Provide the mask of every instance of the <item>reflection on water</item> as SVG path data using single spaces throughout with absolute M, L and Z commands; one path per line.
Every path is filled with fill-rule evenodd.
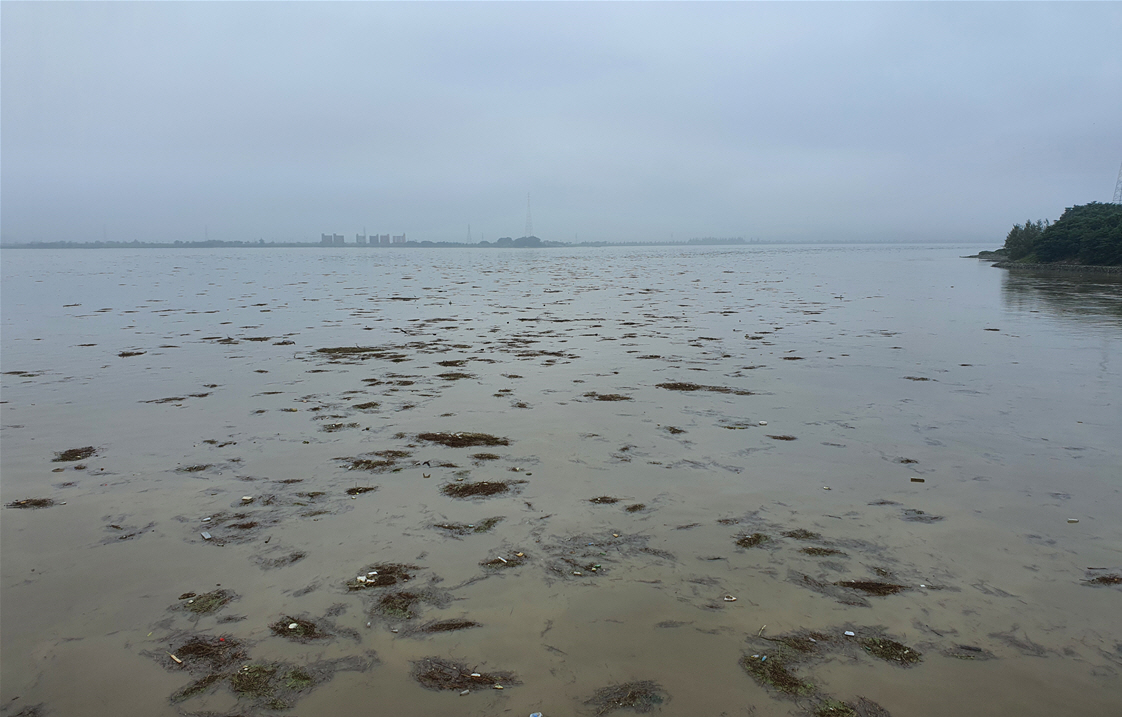
M 1105 326 L 1122 326 L 1122 275 L 1112 274 L 1062 274 L 1051 272 L 1037 272 L 1005 271 L 1002 282 L 1002 297 L 1006 308 L 1018 312 L 1036 312 L 1062 319 L 1072 319 Z

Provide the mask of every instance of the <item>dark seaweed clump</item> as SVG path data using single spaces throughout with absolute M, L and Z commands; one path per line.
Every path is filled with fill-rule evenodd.
M 756 547 L 771 540 L 768 535 L 757 532 L 749 535 L 744 535 L 737 538 L 736 545 L 745 548 L 751 548 Z
M 584 397 L 599 401 L 627 401 L 632 400 L 632 397 L 620 394 L 599 394 L 595 392 L 590 392 L 583 394 Z
M 173 650 L 174 655 L 193 671 L 200 669 L 213 673 L 221 672 L 246 659 L 246 652 L 239 641 L 229 636 L 194 636 Z
M 192 652 L 203 653 L 208 674 L 173 693 L 170 701 L 177 703 L 207 691 L 213 687 L 224 684 L 238 697 L 250 700 L 257 706 L 270 710 L 289 709 L 299 697 L 317 685 L 327 682 L 340 670 L 363 671 L 378 660 L 371 655 L 321 661 L 302 666 L 281 662 L 254 662 L 246 664 L 247 654 L 233 639 L 196 638 L 194 642 L 180 648 L 177 655 L 189 667 L 199 664 Z M 244 714 L 257 714 L 253 711 Z
M 419 626 L 411 632 L 428 634 L 457 631 L 480 626 L 480 624 L 474 621 L 463 619 L 450 619 L 446 620 L 433 621 Z
M 631 709 L 639 713 L 648 713 L 665 701 L 666 695 L 662 688 L 657 682 L 646 680 L 613 685 L 600 689 L 589 699 L 584 703 L 596 707 L 596 715 L 603 715 L 619 709 Z
M 741 666 L 757 681 L 790 695 L 810 695 L 814 690 L 813 684 L 803 681 L 791 672 L 792 665 L 790 659 L 781 651 L 775 654 L 754 656 L 746 655 L 740 659 Z
M 187 473 L 201 472 L 207 470 L 213 466 L 210 464 L 198 464 L 196 465 L 183 466 L 176 469 L 176 472 Z
M 920 661 L 920 653 L 879 633 L 875 628 L 837 628 L 825 632 L 802 630 L 774 637 L 749 638 L 760 649 L 753 654 L 744 655 L 740 661 L 741 666 L 758 682 L 796 700 L 810 702 L 811 713 L 817 717 L 837 716 L 860 717 L 888 717 L 889 713 L 874 702 L 859 697 L 857 703 L 848 703 L 833 698 L 796 674 L 797 668 L 825 660 L 832 654 L 854 655 L 864 653 L 899 666 L 908 667 Z M 867 637 L 853 638 L 853 632 L 875 633 Z
M 422 601 L 426 596 L 420 593 L 405 591 L 398 592 L 387 592 L 379 599 L 374 609 L 376 613 L 389 618 L 405 620 L 415 619 L 418 615 L 414 608 L 416 604 Z
M 621 499 L 609 496 L 600 496 L 589 499 L 589 502 L 596 504 L 602 505 L 607 504 L 614 504 L 619 502 Z
M 330 633 L 323 630 L 314 622 L 303 618 L 294 618 L 290 616 L 285 616 L 269 626 L 274 635 L 281 636 L 299 642 L 303 642 L 330 637 Z
M 459 482 L 447 484 L 441 487 L 441 491 L 444 495 L 455 498 L 485 497 L 504 494 L 510 491 L 512 487 L 525 482 L 526 481 L 479 481 L 477 482 Z
M 921 510 L 915 509 L 904 509 L 903 514 L 903 519 L 908 522 L 927 523 L 933 523 L 944 520 L 942 516 L 928 514 Z
M 8 503 L 5 507 L 20 509 L 31 509 L 48 508 L 57 504 L 53 499 L 45 498 L 31 498 Z
M 480 562 L 481 567 L 492 569 L 502 569 L 512 567 L 516 567 L 525 564 L 527 559 L 524 553 L 519 552 L 507 557 L 498 557 Z
M 491 446 L 506 446 L 510 444 L 509 439 L 482 433 L 449 433 L 434 432 L 418 434 L 417 439 L 437 443 L 450 447 Z
M 821 538 L 821 535 L 804 529 L 795 529 L 797 530 L 792 530 L 782 533 L 783 536 L 799 540 L 817 540 Z
M 834 583 L 835 586 L 857 590 L 871 595 L 882 596 L 891 595 L 907 589 L 907 586 L 889 583 L 874 581 L 839 581 Z
M 1092 585 L 1122 585 L 1122 575 L 1107 574 L 1109 575 L 1102 575 L 1085 581 L 1085 582 Z
M 91 445 L 86 447 L 69 449 L 64 451 L 58 452 L 52 462 L 70 462 L 79 461 L 90 457 L 96 454 L 96 448 Z
M 317 353 L 333 356 L 347 356 L 371 354 L 383 352 L 383 349 L 376 347 L 361 347 L 356 346 L 352 347 L 341 347 L 321 348 L 316 350 Z
M 372 653 L 333 660 L 324 660 L 301 666 L 280 662 L 247 662 L 248 656 L 242 644 L 228 636 L 194 636 L 171 651 L 151 654 L 171 669 L 186 668 L 190 673 L 204 675 L 173 693 L 170 702 L 179 703 L 223 684 L 238 697 L 251 700 L 256 706 L 271 710 L 289 709 L 297 699 L 312 688 L 328 681 L 339 671 L 364 671 L 378 660 Z M 244 714 L 258 714 L 253 710 Z
M 710 386 L 687 382 L 669 382 L 665 383 L 657 384 L 657 387 L 669 390 L 684 392 L 704 391 L 745 396 L 754 394 L 750 391 L 721 386 Z
M 370 492 L 377 490 L 377 486 L 356 486 L 346 490 L 346 494 L 353 496 L 364 494 Z
M 790 435 L 770 435 L 770 433 L 767 437 L 775 440 L 790 441 L 797 440 L 797 437 Z
M 204 615 L 214 613 L 239 596 L 232 590 L 218 589 L 201 595 L 196 596 L 189 592 L 187 601 L 181 604 L 182 609 L 198 615 Z
M 476 533 L 487 533 L 505 518 L 499 516 L 484 519 L 473 524 L 453 523 L 446 523 L 434 524 L 432 527 L 446 531 L 451 534 L 461 536 Z
M 921 661 L 922 655 L 917 651 L 891 639 L 879 637 L 871 637 L 860 640 L 860 644 L 871 654 L 877 658 L 904 666 L 910 666 Z
M 229 683 L 231 690 L 240 696 L 263 698 L 270 696 L 275 690 L 274 682 L 281 665 L 273 663 L 258 663 L 246 665 L 229 677 Z M 284 702 L 274 698 L 266 706 L 276 709 L 282 709 L 288 705 Z M 309 687 L 311 681 L 309 676 L 308 683 Z
M 432 690 L 454 690 L 459 691 L 521 684 L 514 673 L 508 672 L 483 673 L 474 671 L 464 664 L 437 657 L 427 657 L 413 663 L 412 677 L 423 687 Z
M 352 579 L 347 582 L 348 588 L 352 590 L 361 590 L 371 587 L 386 587 L 413 580 L 413 571 L 419 570 L 418 566 L 405 564 L 391 563 L 379 563 L 369 567 L 364 576 L 364 582 L 360 582 L 356 579 Z

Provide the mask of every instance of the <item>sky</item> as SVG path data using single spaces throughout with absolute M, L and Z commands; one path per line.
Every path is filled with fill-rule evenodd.
M 318 241 L 321 233 L 406 233 L 411 241 L 476 241 L 524 235 L 529 194 L 535 235 L 554 241 L 680 241 L 695 237 L 741 237 L 766 241 L 963 241 L 1000 246 L 1013 222 L 1058 217 L 1068 206 L 1112 199 L 1122 153 L 1122 3 L 691 3 L 5 2 L 0 3 L 0 228 L 3 241 Z

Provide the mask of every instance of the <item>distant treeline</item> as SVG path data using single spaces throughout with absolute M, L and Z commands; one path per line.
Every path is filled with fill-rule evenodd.
M 1065 263 L 1106 266 L 1122 266 L 1122 205 L 1093 202 L 1068 208 L 1056 222 L 1051 223 L 1046 220 L 1029 221 L 1015 225 L 1008 234 L 1003 249 L 1008 259 L 1028 263 Z

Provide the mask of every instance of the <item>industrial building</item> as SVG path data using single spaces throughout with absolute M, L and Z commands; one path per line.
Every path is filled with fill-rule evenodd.
M 364 246 L 373 246 L 377 245 L 386 246 L 393 244 L 405 244 L 407 241 L 405 234 L 397 235 L 384 234 L 384 235 L 375 234 L 367 235 L 364 233 L 356 233 L 355 238 L 355 245 Z M 321 245 L 328 246 L 346 245 L 344 235 L 330 233 L 321 233 Z

